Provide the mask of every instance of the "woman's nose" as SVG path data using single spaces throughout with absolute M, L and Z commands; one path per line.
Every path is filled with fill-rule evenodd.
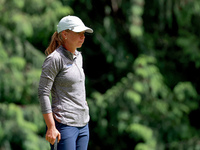
M 84 39 L 85 37 L 84 33 L 81 34 L 81 39 Z

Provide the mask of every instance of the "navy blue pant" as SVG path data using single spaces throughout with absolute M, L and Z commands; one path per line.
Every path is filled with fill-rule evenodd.
M 55 120 L 56 127 L 61 134 L 61 139 L 57 146 L 57 150 L 87 150 L 89 139 L 89 130 L 88 123 L 86 126 L 82 127 L 74 127 L 65 125 L 60 123 L 56 121 Z M 55 149 L 54 148 L 53 144 L 52 146 L 51 144 L 51 150 Z

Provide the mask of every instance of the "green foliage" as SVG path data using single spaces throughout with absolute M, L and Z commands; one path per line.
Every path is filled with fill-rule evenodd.
M 142 22 L 143 24 L 142 18 L 143 12 L 144 0 L 132 0 L 131 7 L 131 15 L 129 16 L 130 24 L 131 24 L 129 29 L 130 31 L 131 36 L 136 37 L 142 37 L 143 33 L 143 27 Z
M 38 137 L 37 133 L 41 127 L 42 120 L 40 116 L 42 116 L 41 114 L 39 115 L 38 114 L 39 111 L 36 109 L 34 109 L 37 116 L 39 123 L 35 123 L 36 119 L 35 120 L 31 120 L 31 116 L 33 116 L 34 115 L 30 113 L 32 111 L 30 110 L 26 110 L 24 113 L 26 114 L 27 120 L 25 120 L 23 113 L 23 109 L 18 106 L 14 104 L 7 104 L 9 105 L 4 104 L 0 104 L 0 111 L 1 115 L 0 120 L 1 122 L 0 127 L 0 131 L 2 131 L 0 135 L 0 149 L 20 149 L 25 150 L 29 149 L 32 150 L 45 149 L 49 149 L 49 145 L 45 140 L 44 138 L 40 137 Z M 45 127 L 44 123 L 43 122 L 42 126 Z M 28 109 L 29 108 L 24 108 L 27 109 Z M 29 113 L 25 113 L 28 112 L 30 112 Z
M 140 94 L 136 92 L 131 90 L 127 90 L 125 94 L 126 94 L 126 98 L 133 101 L 135 104 L 140 104 L 141 102 L 142 97 L 141 96 Z
M 32 123 L 37 126 L 38 129 L 37 132 L 38 133 L 41 135 L 44 135 L 46 130 L 46 126 L 41 113 L 39 105 L 28 105 L 24 107 L 23 110 L 23 114 L 24 120 L 25 120 Z
M 119 137 L 123 137 L 124 141 L 129 140 L 135 141 L 123 148 L 134 147 L 138 150 L 153 149 L 151 150 L 167 147 L 171 150 L 174 141 L 180 142 L 183 140 L 189 141 L 191 137 L 197 136 L 198 133 L 192 128 L 189 128 L 190 124 L 188 116 L 191 111 L 197 108 L 198 100 L 198 95 L 195 89 L 190 82 L 181 82 L 176 85 L 173 90 L 170 90 L 164 82 L 164 79 L 159 70 L 156 66 L 157 62 L 153 56 L 142 55 L 136 59 L 134 63 L 134 73 L 128 73 L 126 78 L 124 78 L 112 88 L 102 95 L 98 93 L 92 96 L 94 100 L 88 100 L 91 107 L 92 118 L 96 122 L 99 135 L 103 141 L 108 141 L 100 144 L 107 144 L 107 148 L 112 140 L 116 141 Z M 181 145 L 176 145 L 174 149 L 179 149 Z M 191 147 L 188 142 L 184 147 Z M 122 145 L 122 143 L 118 142 L 118 146 Z M 107 137 L 107 133 L 109 130 L 109 137 Z M 167 145 L 164 143 L 170 143 Z
M 187 101 L 191 101 L 192 99 L 197 97 L 198 95 L 196 91 L 190 82 L 180 82 L 180 84 L 179 82 L 175 88 L 174 87 L 174 92 L 177 98 L 177 100 L 179 100 L 181 102 L 185 100 Z
M 199 109 L 199 80 L 200 54 L 199 50 L 200 0 L 191 1 L 185 0 L 132 0 L 128 1 L 114 0 L 109 1 L 101 0 L 96 1 L 88 0 L 69 1 L 63 0 L 0 0 L 0 115 L 0 149 L 10 150 L 15 149 L 30 150 L 49 149 L 49 145 L 43 137 L 45 133 L 45 125 L 38 105 L 37 90 L 42 64 L 45 58 L 43 53 L 49 43 L 52 34 L 56 29 L 57 22 L 65 15 L 72 14 L 79 16 L 86 25 L 94 29 L 92 36 L 86 36 L 86 40 L 82 50 L 84 58 L 88 101 L 90 108 L 91 119 L 90 124 L 91 136 L 89 146 L 91 150 L 110 149 L 119 150 L 124 149 L 147 150 L 182 150 L 199 149 L 199 128 L 197 120 L 194 128 L 190 122 L 191 112 Z
M 53 29 L 55 29 L 57 21 L 65 15 L 73 13 L 72 9 L 68 6 L 63 6 L 59 0 L 54 1 L 50 0 L 6 0 L 0 0 L 0 53 L 0 131 L 0 150 L 10 150 L 14 149 L 29 150 L 41 150 L 49 149 L 49 143 L 40 135 L 44 136 L 46 130 L 42 115 L 39 109 L 37 94 L 38 85 L 41 72 L 41 67 L 45 57 L 38 49 L 39 48 L 44 50 L 44 43 L 47 44 Z M 30 105 L 32 104 L 38 104 L 36 105 Z
M 180 31 L 180 33 L 181 35 L 177 40 L 177 45 L 182 48 L 187 58 L 188 58 L 192 61 L 195 62 L 196 68 L 199 68 L 200 66 L 200 60 L 199 62 L 200 57 L 199 48 L 199 43 L 198 38 L 196 35 L 186 32 L 187 33 L 183 33 L 186 31 Z M 182 60 L 184 64 L 185 63 L 184 60 Z M 182 32 L 183 32 L 182 34 L 181 32 Z
M 200 34 L 199 29 L 199 9 L 200 1 L 198 0 L 193 1 L 177 0 L 176 1 L 170 0 L 166 1 L 162 0 L 158 2 L 157 0 L 150 1 L 146 1 L 145 6 L 143 17 L 144 17 L 144 27 L 146 31 L 143 37 L 144 44 L 147 46 L 145 52 L 153 55 L 157 58 L 159 62 L 158 66 L 165 79 L 167 84 L 172 88 L 180 81 L 191 81 L 191 76 L 190 74 L 194 75 L 193 78 L 195 81 L 193 83 L 198 82 L 197 75 L 195 77 L 196 72 L 199 68 L 199 42 L 198 38 Z
M 141 140 L 145 142 L 143 143 L 147 143 L 146 144 L 150 149 L 155 149 L 156 142 L 154 138 L 152 129 L 149 128 L 143 125 L 136 123 L 134 123 L 130 125 L 127 130 L 129 131 L 127 132 L 130 132 L 132 137 L 137 141 L 141 141 Z M 137 148 L 135 149 L 140 149 L 136 147 L 140 147 L 140 146 L 135 147 Z M 144 144 L 142 144 L 144 145 L 146 145 Z
M 63 6 L 60 1 L 53 1 L 49 0 L 47 1 L 35 0 L 33 1 L 22 0 L 18 1 L 0 1 L 0 5 L 5 5 L 0 11 L 2 14 L 0 18 L 1 22 L 0 27 L 0 52 L 1 56 L 0 73 L 0 102 L 7 102 L 21 104 L 38 103 L 37 96 L 37 90 L 32 90 L 38 88 L 38 84 L 41 71 L 41 67 L 44 60 L 45 56 L 39 52 L 37 48 L 31 44 L 36 42 L 34 40 L 44 41 L 42 38 L 46 40 L 50 39 L 47 37 L 38 36 L 38 34 L 42 34 L 44 36 L 49 36 L 48 33 L 55 27 L 55 23 L 58 22 L 59 18 L 72 12 L 71 8 Z M 32 43 L 27 40 L 31 38 Z M 6 11 L 6 13 L 2 12 Z

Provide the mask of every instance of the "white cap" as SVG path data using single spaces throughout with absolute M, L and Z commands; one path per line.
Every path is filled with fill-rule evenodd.
M 61 31 L 69 29 L 70 30 L 74 32 L 80 32 L 84 31 L 89 33 L 93 33 L 93 30 L 90 28 L 85 26 L 81 19 L 75 16 L 65 16 L 67 17 L 63 17 L 60 21 L 57 26 L 57 32 L 60 33 Z

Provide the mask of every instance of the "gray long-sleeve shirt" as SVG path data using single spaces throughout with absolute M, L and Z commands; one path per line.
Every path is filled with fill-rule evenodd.
M 62 46 L 61 46 L 48 56 L 45 60 L 42 67 L 42 72 L 39 85 L 38 92 L 42 113 L 44 114 L 53 112 L 54 118 L 59 122 L 71 126 L 75 126 L 79 127 L 84 126 L 88 123 L 90 118 L 89 115 L 89 109 L 86 101 L 85 84 L 85 77 L 82 66 L 82 57 L 81 53 L 76 50 L 75 55 L 68 51 Z M 52 99 L 52 107 L 49 96 L 51 91 Z

